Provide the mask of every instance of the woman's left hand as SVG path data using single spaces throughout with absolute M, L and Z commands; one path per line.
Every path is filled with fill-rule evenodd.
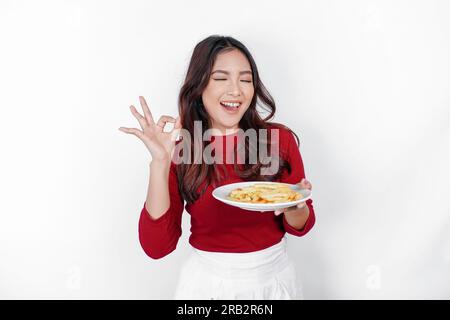
M 298 204 L 299 205 L 283 208 L 279 209 L 275 211 L 274 212 L 276 216 L 280 215 L 282 213 L 290 211 L 304 208 L 306 205 L 305 201 Z M 303 178 L 301 182 L 296 185 L 302 189 L 306 189 L 311 190 L 312 188 L 312 186 L 310 182 L 304 178 Z

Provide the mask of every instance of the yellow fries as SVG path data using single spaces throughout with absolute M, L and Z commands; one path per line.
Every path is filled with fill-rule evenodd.
M 227 197 L 229 200 L 242 202 L 253 203 L 275 203 L 288 202 L 298 200 L 302 198 L 302 194 L 293 190 L 286 184 L 262 183 L 258 183 L 250 186 L 245 187 L 241 188 L 237 188 L 231 191 Z

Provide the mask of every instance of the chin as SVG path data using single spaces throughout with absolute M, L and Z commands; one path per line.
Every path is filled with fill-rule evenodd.
M 239 123 L 224 123 L 223 126 L 225 128 L 231 129 L 232 128 L 238 126 Z
M 239 126 L 239 122 L 237 123 L 224 123 L 222 127 L 225 128 L 227 128 L 229 130 L 235 130 L 230 128 L 240 127 Z

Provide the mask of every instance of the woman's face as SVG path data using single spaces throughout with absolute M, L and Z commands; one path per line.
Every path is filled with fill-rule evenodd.
M 206 110 L 210 118 L 212 128 L 220 130 L 220 133 L 213 129 L 217 134 L 221 135 L 233 133 L 239 128 L 239 122 L 251 103 L 254 93 L 254 91 L 251 66 L 245 55 L 238 50 L 234 49 L 217 55 L 210 77 L 209 82 L 202 95 L 202 100 Z

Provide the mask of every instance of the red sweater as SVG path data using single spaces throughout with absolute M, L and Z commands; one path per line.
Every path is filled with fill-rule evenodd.
M 241 209 L 221 202 L 212 196 L 213 186 L 210 185 L 202 196 L 195 202 L 185 207 L 191 218 L 191 233 L 188 242 L 195 248 L 206 251 L 221 252 L 250 252 L 264 249 L 278 243 L 286 232 L 299 237 L 304 235 L 314 226 L 315 218 L 312 199 L 306 200 L 311 214 L 302 230 L 297 230 L 288 224 L 283 214 L 275 216 L 273 211 L 265 212 L 258 212 Z M 169 177 L 170 207 L 160 218 L 154 220 L 149 214 L 144 203 L 139 222 L 139 239 L 142 247 L 146 254 L 155 260 L 161 258 L 172 252 L 176 247 L 182 232 L 181 227 L 182 214 L 184 210 L 184 202 L 178 189 L 176 170 L 176 165 L 171 161 Z M 290 175 L 285 169 L 280 179 L 275 181 L 294 184 L 299 183 L 305 176 L 302 159 L 294 136 L 287 129 L 279 129 L 279 149 L 282 157 L 289 161 L 292 169 Z M 243 181 L 235 174 L 232 164 L 226 164 L 224 159 L 223 165 L 227 167 L 229 176 L 218 183 L 218 186 Z M 236 139 L 236 134 L 224 136 L 212 136 L 211 143 L 229 143 L 230 139 Z

